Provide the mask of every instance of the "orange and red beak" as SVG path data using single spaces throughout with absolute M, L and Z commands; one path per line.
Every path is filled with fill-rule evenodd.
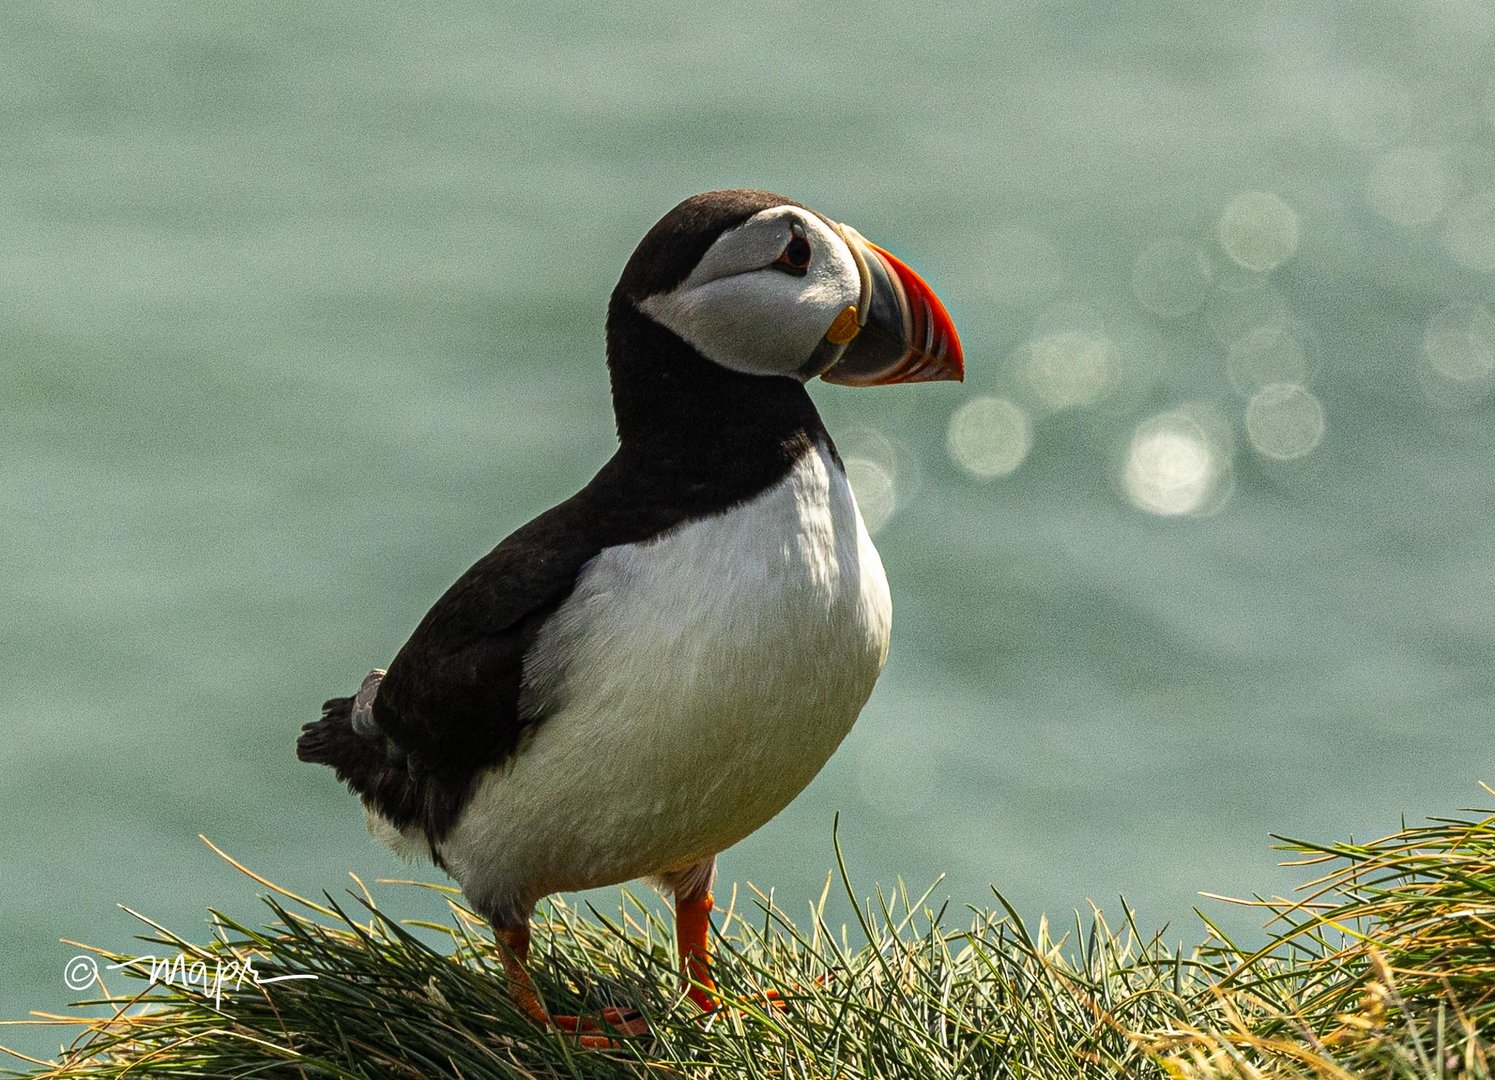
M 825 381 L 848 386 L 870 386 L 896 383 L 963 379 L 964 369 L 962 349 L 952 319 L 929 285 L 909 266 L 885 250 L 869 242 L 848 225 L 840 227 L 861 273 L 862 288 L 857 309 L 844 311 L 828 331 L 826 345 L 841 345 L 840 355 L 820 374 Z

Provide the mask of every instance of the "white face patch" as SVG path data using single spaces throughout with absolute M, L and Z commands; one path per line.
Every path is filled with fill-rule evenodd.
M 759 212 L 742 225 L 721 235 L 683 282 L 672 291 L 644 298 L 639 308 L 693 346 L 706 357 L 725 368 L 752 374 L 798 376 L 840 311 L 859 301 L 861 277 L 846 241 L 817 216 L 798 207 L 781 206 Z M 810 263 L 801 277 L 775 264 L 794 236 L 797 227 L 810 246 Z

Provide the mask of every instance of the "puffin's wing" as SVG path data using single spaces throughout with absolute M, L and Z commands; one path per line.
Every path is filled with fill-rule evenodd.
M 430 610 L 394 659 L 373 701 L 373 718 L 379 729 L 423 771 L 449 775 L 469 773 L 504 760 L 515 750 L 526 725 L 518 712 L 525 656 L 541 624 L 569 596 L 583 567 L 604 547 L 584 491 L 523 526 L 461 576 Z
M 607 547 L 643 541 L 715 508 L 714 492 L 655 478 L 631 465 L 621 450 L 582 491 L 523 526 L 465 573 L 430 610 L 385 673 L 372 672 L 357 696 L 336 698 L 325 703 L 321 719 L 304 726 L 296 748 L 300 760 L 327 765 L 378 814 L 400 831 L 417 825 L 434 844 L 455 821 L 481 771 L 514 755 L 527 728 L 545 718 L 520 715 L 525 659 L 546 619 L 568 598 L 587 563 Z

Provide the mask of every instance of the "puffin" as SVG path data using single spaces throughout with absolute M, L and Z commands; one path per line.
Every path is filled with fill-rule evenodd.
M 684 992 L 706 1012 L 719 1007 L 708 944 L 717 855 L 767 823 L 808 785 L 844 739 L 871 694 L 889 652 L 892 611 L 888 582 L 838 454 L 806 387 L 813 378 L 852 388 L 964 378 L 963 353 L 951 316 L 919 273 L 850 227 L 777 193 L 739 188 L 697 194 L 676 205 L 647 232 L 626 264 L 608 303 L 605 341 L 618 448 L 583 489 L 516 530 L 442 594 L 386 668 L 370 671 L 354 694 L 332 698 L 298 736 L 298 759 L 327 766 L 361 799 L 370 831 L 404 858 L 430 861 L 452 878 L 500 943 L 508 994 L 534 1022 L 575 1034 L 592 1047 L 648 1032 L 638 1015 L 608 1008 L 594 1018 L 552 1014 L 540 999 L 527 970 L 531 911 L 547 895 L 645 878 L 673 900 Z

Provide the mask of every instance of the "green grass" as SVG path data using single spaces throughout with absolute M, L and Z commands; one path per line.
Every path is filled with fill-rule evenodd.
M 201 959 L 207 967 L 249 959 L 261 977 L 314 973 L 318 978 L 225 989 L 221 1007 L 199 990 L 163 987 L 130 968 L 134 991 L 79 1003 L 79 1015 L 39 1019 L 73 1027 L 78 1037 L 55 1063 L 35 1063 L 31 1074 L 52 1077 L 722 1077 L 1014 1077 L 1060 1080 L 1088 1077 L 1285 1077 L 1490 1078 L 1495 1040 L 1495 811 L 1487 809 L 1402 830 L 1367 845 L 1281 841 L 1310 880 L 1297 900 L 1252 900 L 1269 920 L 1270 944 L 1255 952 L 1236 945 L 1205 917 L 1202 945 L 1180 954 L 1127 918 L 1112 927 L 1097 912 L 1064 931 L 1025 924 L 998 894 L 993 910 L 953 912 L 903 890 L 859 901 L 841 865 L 838 884 L 855 903 L 858 925 L 851 934 L 825 925 L 825 895 L 802 926 L 759 896 L 737 898 L 722 918 L 716 970 L 723 994 L 739 1005 L 707 1019 L 679 994 L 670 930 L 626 892 L 616 918 L 553 904 L 536 923 L 532 967 L 542 994 L 555 1011 L 589 1013 L 609 1004 L 636 1007 L 652 1025 L 652 1036 L 606 1051 L 584 1051 L 566 1036 L 539 1030 L 509 1005 L 492 937 L 452 890 L 441 888 L 450 904 L 450 922 L 420 925 L 441 934 L 437 950 L 379 907 L 366 889 L 318 904 L 267 885 L 268 926 L 247 926 L 215 913 L 215 938 L 194 944 L 146 920 L 148 951 Z M 788 1008 L 769 1007 L 767 989 L 779 991 Z M 127 957 L 94 949 L 112 963 Z

